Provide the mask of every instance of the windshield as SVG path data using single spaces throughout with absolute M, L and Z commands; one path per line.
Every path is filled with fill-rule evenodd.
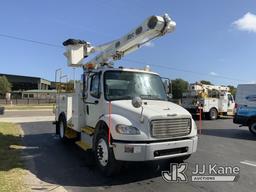
M 167 100 L 167 98 L 162 80 L 161 79 L 158 75 L 138 72 L 118 71 L 108 71 L 104 73 L 104 92 L 106 100 L 120 100 L 131 99 L 136 96 L 140 96 L 142 99 L 157 100 Z

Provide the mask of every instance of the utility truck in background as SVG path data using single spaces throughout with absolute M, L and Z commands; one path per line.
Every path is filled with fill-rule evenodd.
M 209 85 L 203 84 L 200 82 L 195 82 L 197 83 L 190 84 L 187 92 L 183 93 L 182 102 L 181 102 L 183 107 L 187 109 L 189 111 L 194 115 L 198 115 L 201 109 L 201 111 L 203 115 L 208 117 L 208 119 L 213 120 L 217 119 L 219 115 L 234 115 L 235 102 L 233 97 L 231 93 L 229 91 L 229 87 L 223 86 Z
M 197 148 L 197 127 L 189 112 L 180 106 L 168 101 L 166 92 L 168 88 L 168 81 L 163 82 L 159 74 L 152 72 L 148 65 L 143 69 L 132 69 L 121 67 L 116 68 L 112 65 L 114 60 L 118 60 L 127 54 L 139 48 L 147 42 L 165 35 L 174 31 L 176 24 L 166 13 L 164 16 L 152 16 L 147 19 L 140 25 L 125 36 L 106 44 L 98 46 L 93 46 L 88 42 L 80 40 L 69 39 L 62 44 L 67 48 L 64 54 L 67 58 L 68 66 L 75 67 L 82 67 L 83 71 L 82 80 L 75 83 L 75 89 L 67 93 L 62 90 L 57 94 L 55 115 L 56 113 L 56 132 L 63 141 L 73 139 L 83 149 L 90 152 L 101 171 L 108 176 L 118 172 L 123 161 L 146 161 L 175 158 L 180 161 L 187 159 Z M 84 62 L 84 58 L 88 57 L 98 52 L 98 54 L 88 62 Z

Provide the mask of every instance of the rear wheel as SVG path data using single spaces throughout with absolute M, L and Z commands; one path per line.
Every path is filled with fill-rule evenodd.
M 209 112 L 208 116 L 210 120 L 216 120 L 218 117 L 218 112 L 216 108 L 211 108 Z
M 100 170 L 104 175 L 109 176 L 117 174 L 120 170 L 121 166 L 121 163 L 115 159 L 113 151 L 113 149 L 109 147 L 106 130 L 105 132 L 103 130 L 97 135 L 96 139 L 96 143 L 94 152 L 95 154 L 96 163 Z
M 65 118 L 61 117 L 60 118 L 58 124 L 59 131 L 57 132 L 59 132 L 59 136 L 62 141 L 66 141 L 67 139 L 65 135 L 66 129 L 67 131 L 67 126 Z
M 250 123 L 249 128 L 250 132 L 256 136 L 256 120 L 254 120 Z

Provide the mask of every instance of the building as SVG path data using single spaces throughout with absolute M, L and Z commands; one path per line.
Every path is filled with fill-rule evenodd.
M 22 99 L 26 98 L 31 99 L 35 98 L 36 99 L 52 99 L 54 94 L 55 94 L 55 91 L 51 91 L 52 87 L 52 85 L 51 87 L 52 82 L 42 78 L 38 77 L 24 76 L 18 75 L 6 74 L 0 73 L 0 76 L 5 76 L 11 84 L 12 85 L 11 98 L 12 99 Z M 5 95 L 0 94 L 0 99 L 5 99 Z
M 47 90 L 50 88 L 51 84 L 51 82 L 45 79 L 37 77 L 24 76 L 7 74 L 1 74 L 0 72 L 0 76 L 5 76 L 12 85 L 12 91 L 17 91 L 32 90 L 36 89 L 41 90 Z
M 22 92 L 22 99 L 50 99 L 54 100 L 57 92 L 56 90 L 41 90 L 35 89 L 37 90 L 27 90 Z

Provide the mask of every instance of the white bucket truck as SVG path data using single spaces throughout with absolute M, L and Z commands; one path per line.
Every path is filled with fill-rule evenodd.
M 197 150 L 197 127 L 189 112 L 180 106 L 168 101 L 166 92 L 168 81 L 165 85 L 157 73 L 151 72 L 148 65 L 143 69 L 129 69 L 121 67 L 117 68 L 113 67 L 111 61 L 120 59 L 128 53 L 134 51 L 150 40 L 160 37 L 174 30 L 176 25 L 166 13 L 164 16 L 153 16 L 149 18 L 134 30 L 121 38 L 106 44 L 97 47 L 92 46 L 87 42 L 79 40 L 69 39 L 63 43 L 66 48 L 65 56 L 67 57 L 68 65 L 74 67 L 80 66 L 84 70 L 81 83 L 76 83 L 74 92 L 70 93 L 61 92 L 57 95 L 56 116 L 56 131 L 62 140 L 75 139 L 77 144 L 85 150 L 89 150 L 94 157 L 95 161 L 102 172 L 107 175 L 111 175 L 119 170 L 122 161 L 145 161 L 176 158 L 183 160 L 187 158 Z M 84 58 L 96 52 L 100 52 L 91 61 L 83 63 Z
M 230 115 L 230 116 L 234 115 L 235 103 L 234 99 L 231 93 L 229 92 L 230 88 L 226 86 L 207 85 L 200 82 L 195 82 L 197 83 L 190 84 L 187 92 L 183 93 L 182 102 L 182 106 L 188 110 L 189 111 L 194 115 L 194 114 L 198 115 L 199 114 L 199 110 L 201 110 L 202 114 L 207 116 L 210 120 L 214 120 L 218 118 L 219 115 L 223 115 L 225 116 Z

